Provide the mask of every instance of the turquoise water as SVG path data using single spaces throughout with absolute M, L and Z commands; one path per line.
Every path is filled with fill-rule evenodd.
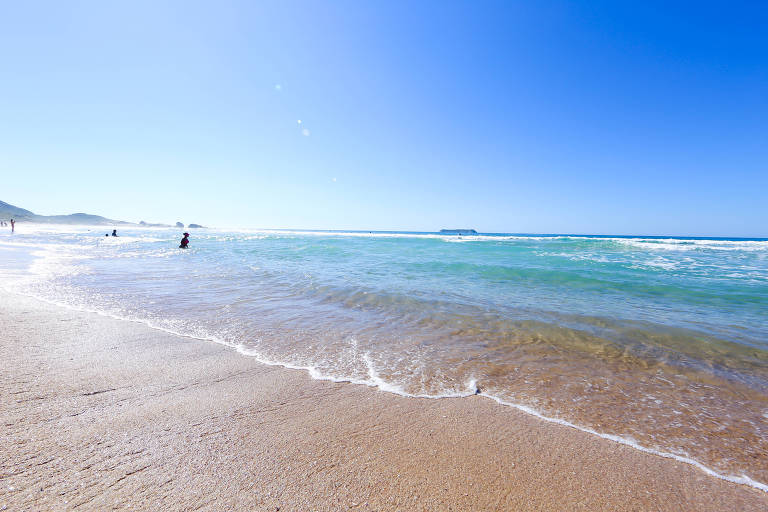
M 254 232 L 194 231 L 189 251 L 178 250 L 178 230 L 124 229 L 119 239 L 86 228 L 25 226 L 16 235 L 0 234 L 3 261 L 2 285 L 11 290 L 225 344 L 265 362 L 307 369 L 314 377 L 362 383 L 405 395 L 439 397 L 481 394 L 597 433 L 620 437 L 623 442 L 696 461 L 721 474 L 768 482 L 768 240 L 510 235 L 451 236 L 423 233 Z

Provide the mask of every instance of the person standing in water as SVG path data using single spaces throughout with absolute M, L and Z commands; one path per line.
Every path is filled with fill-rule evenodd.
M 189 238 L 189 233 L 184 232 L 183 237 L 181 240 L 179 248 L 185 249 L 188 247 L 189 241 L 188 236 Z
M 113 229 L 113 231 L 111 235 L 111 236 L 116 237 L 118 236 L 116 232 L 116 229 Z
M 15 231 L 15 221 L 14 219 L 10 219 L 10 220 L 12 231 L 13 234 Z

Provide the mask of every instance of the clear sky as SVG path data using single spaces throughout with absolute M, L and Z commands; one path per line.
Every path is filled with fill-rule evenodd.
M 122 2 L 3 2 L 0 6 L 0 199 L 42 214 L 85 212 L 131 221 L 200 223 L 213 226 L 425 230 L 456 227 L 503 232 L 768 236 L 768 3 L 758 2 L 333 1 L 213 2 L 130 1 Z

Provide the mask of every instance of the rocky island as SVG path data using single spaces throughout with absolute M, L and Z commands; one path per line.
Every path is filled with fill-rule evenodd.
M 473 229 L 441 229 L 439 233 L 441 234 L 454 235 L 476 235 L 479 233 Z

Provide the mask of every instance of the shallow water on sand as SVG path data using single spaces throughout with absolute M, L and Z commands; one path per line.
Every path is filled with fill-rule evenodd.
M 308 369 L 314 377 L 359 382 L 402 394 L 436 397 L 479 393 L 602 433 L 615 435 L 640 446 L 693 459 L 718 472 L 768 483 L 768 240 L 504 235 L 465 237 L 407 233 L 263 232 L 194 231 L 189 251 L 179 251 L 177 230 L 127 229 L 116 239 L 86 228 L 23 226 L 16 235 L 0 234 L 0 286 L 65 304 L 148 323 L 159 328 L 225 343 L 263 361 Z

